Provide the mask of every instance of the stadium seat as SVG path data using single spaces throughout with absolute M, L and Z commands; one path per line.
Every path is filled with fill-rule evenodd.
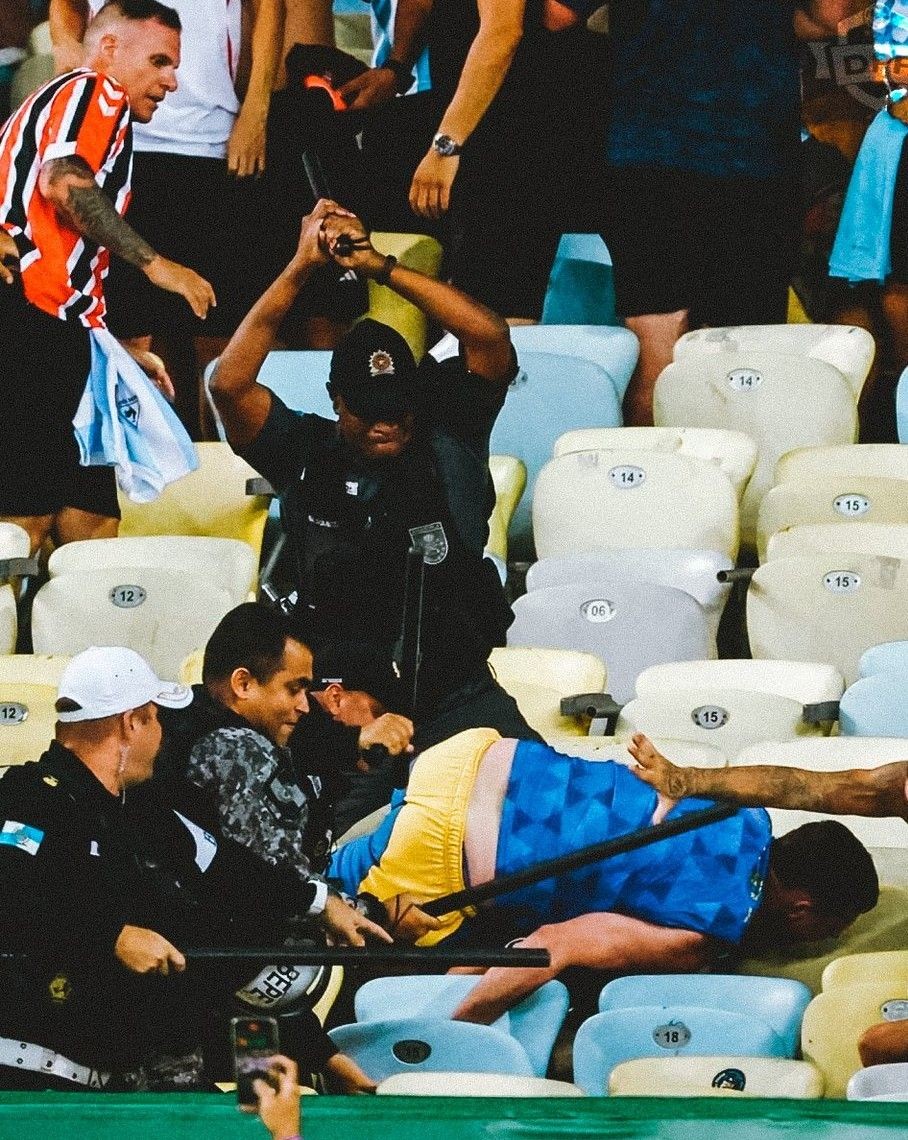
M 747 628 L 752 657 L 820 661 L 837 666 L 848 685 L 857 679 L 860 658 L 865 649 L 880 642 L 908 637 L 908 563 L 895 558 L 845 554 L 817 554 L 809 556 L 773 559 L 759 567 L 751 580 L 747 597 Z
M 489 468 L 495 489 L 496 501 L 489 523 L 489 536 L 486 552 L 495 558 L 500 568 L 504 568 L 503 581 L 506 576 L 508 552 L 508 529 L 525 487 L 527 475 L 526 468 L 522 461 L 512 456 L 498 455 L 491 455 L 489 459 Z
M 756 466 L 743 498 L 741 512 L 742 541 L 750 548 L 755 544 L 758 505 L 772 484 L 778 457 L 798 446 L 854 442 L 857 428 L 856 396 L 848 380 L 839 370 L 824 362 L 753 350 L 683 356 L 663 369 L 654 388 L 654 419 L 658 426 L 691 426 L 725 428 L 742 431 L 755 440 L 759 449 Z
M 850 1077 L 862 1067 L 858 1051 L 858 1042 L 863 1033 L 872 1026 L 886 1020 L 901 1020 L 908 1015 L 908 990 L 903 986 L 895 986 L 889 978 L 826 990 L 815 996 L 806 1008 L 802 1025 L 801 1047 L 803 1058 L 815 1064 L 823 1073 L 826 1097 L 844 1097 Z
M 589 1096 L 607 1095 L 610 1074 L 618 1063 L 641 1057 L 708 1055 L 731 1053 L 771 1057 L 782 1055 L 780 1040 L 770 1027 L 746 1011 L 733 1012 L 680 1003 L 615 1009 L 595 1015 L 582 1023 L 577 1032 L 573 1046 L 574 1080 Z
M 541 317 L 543 324 L 587 324 L 614 326 L 619 324 L 615 306 L 615 297 L 611 256 L 600 234 L 581 234 L 569 233 L 561 236 L 550 274 Z
M 844 679 L 835 667 L 818 662 L 774 660 L 724 659 L 659 664 L 646 670 L 637 678 L 636 696 L 645 697 L 686 689 L 708 689 L 714 686 L 786 697 L 805 705 L 814 705 L 838 700 L 844 690 Z
M 900 674 L 908 674 L 908 640 L 887 642 L 870 647 L 862 654 L 859 664 L 859 670 L 862 677 L 889 673 Z
M 705 612 L 687 592 L 653 584 L 626 583 L 594 582 L 537 589 L 518 598 L 513 604 L 514 620 L 507 634 L 508 646 L 548 646 L 594 653 L 606 663 L 609 691 L 616 701 L 623 703 L 633 698 L 636 677 L 644 668 L 662 661 L 699 659 L 717 654 Z
M 908 443 L 908 381 L 906 377 L 908 373 L 908 367 L 901 374 L 898 381 L 896 391 L 896 410 L 897 432 L 899 443 L 904 444 Z
M 569 1082 L 538 1077 L 483 1073 L 432 1072 L 426 1073 L 397 1073 L 381 1082 L 376 1090 L 378 1095 L 456 1097 L 505 1097 L 509 1098 L 544 1097 L 581 1097 L 585 1095 L 579 1087 Z
M 341 1025 L 328 1032 L 337 1049 L 349 1056 L 377 1082 L 399 1073 L 424 1072 L 479 1072 L 534 1076 L 532 1065 L 524 1049 L 515 1038 L 498 1028 L 459 1021 L 411 1018 Z
M 764 560 L 827 552 L 880 555 L 898 558 L 908 558 L 908 523 L 851 522 L 847 527 L 832 523 L 813 523 L 797 525 L 771 534 L 766 544 Z
M 368 309 L 365 315 L 394 328 L 407 340 L 417 360 L 421 358 L 426 348 L 427 319 L 425 313 L 388 286 L 380 285 L 370 277 L 368 283 Z M 394 255 L 402 265 L 433 277 L 438 277 L 442 256 L 442 248 L 438 241 L 428 235 L 405 233 L 391 233 L 372 231 L 371 239 L 376 250 L 385 255 Z
M 824 361 L 840 370 L 849 380 L 857 399 L 860 394 L 875 357 L 874 337 L 865 329 L 855 326 L 789 323 L 781 325 L 761 325 L 703 329 L 690 332 L 680 338 L 674 347 L 674 359 L 679 360 L 691 355 L 729 351 L 736 352 L 755 350 L 763 350 Z
M 612 1070 L 608 1086 L 609 1096 L 658 1096 L 675 1097 L 734 1096 L 804 1099 L 819 1099 L 823 1092 L 823 1080 L 818 1068 L 806 1062 L 786 1059 L 725 1054 L 716 1056 L 688 1057 L 642 1058 L 621 1063 Z
M 0 522 L 0 561 L 8 559 L 28 558 L 30 551 L 30 539 L 27 531 L 14 523 Z
M 822 991 L 871 982 L 879 982 L 888 981 L 892 986 L 894 992 L 904 989 L 908 992 L 908 949 L 900 950 L 872 952 L 843 955 L 834 959 L 824 969 L 822 977 Z
M 246 495 L 246 481 L 257 476 L 253 468 L 237 455 L 224 443 L 201 443 L 196 445 L 200 468 L 172 484 L 152 503 L 135 504 L 120 495 L 122 515 L 119 531 L 121 537 L 148 535 L 190 535 L 239 539 L 252 547 L 258 563 L 269 504 L 268 497 Z
M 557 751 L 569 756 L 576 756 L 595 761 L 611 760 L 632 767 L 635 763 L 627 750 L 627 741 L 605 736 L 590 735 L 583 737 L 578 736 L 555 738 L 548 741 Z M 653 737 L 653 742 L 660 752 L 677 765 L 715 768 L 728 766 L 728 756 L 717 747 L 687 740 L 659 737 Z
M 204 646 L 220 619 L 233 607 L 233 599 L 223 588 L 182 572 L 145 567 L 101 568 L 91 573 L 67 573 L 51 579 L 35 595 L 32 616 L 32 639 L 35 652 L 73 655 L 93 645 L 126 645 L 141 653 L 164 679 L 177 679 L 184 658 L 200 646 Z
M 908 756 L 908 738 L 851 737 L 832 736 L 828 737 L 800 737 L 793 741 L 758 744 L 743 750 L 730 761 L 734 765 L 772 764 L 821 771 L 838 771 L 873 768 L 886 763 L 902 761 Z M 774 834 L 779 836 L 803 824 L 826 818 L 837 818 L 844 824 L 869 848 L 889 848 L 902 849 L 908 846 L 908 827 L 903 820 L 896 818 L 877 818 L 854 816 L 828 816 L 821 813 L 778 809 L 768 809 Z
M 259 381 L 273 391 L 291 410 L 312 413 L 332 419 L 335 415 L 331 400 L 326 390 L 332 353 L 327 350 L 272 350 L 266 357 L 258 376 Z M 218 362 L 216 358 L 206 367 L 204 380 L 206 397 L 219 440 L 227 440 L 223 425 L 210 393 L 210 382 Z
M 639 550 L 620 549 L 551 556 L 540 560 L 530 566 L 526 579 L 527 591 L 573 582 L 618 581 L 633 581 L 654 583 L 683 590 L 691 595 L 703 608 L 715 638 L 731 586 L 718 581 L 718 572 L 732 569 L 733 563 L 727 556 L 716 551 L 673 549 L 649 550 L 643 557 Z
M 847 477 L 860 475 L 908 480 L 908 450 L 902 444 L 859 444 L 849 443 L 843 445 L 802 447 L 796 448 L 782 455 L 777 463 L 774 478 L 774 485 L 790 482 L 806 483 L 814 479 L 830 476 Z
M 61 675 L 70 658 L 64 655 L 15 654 L 4 656 L 0 654 L 0 684 L 28 684 L 57 687 Z
M 448 1020 L 462 1000 L 481 981 L 477 975 L 409 976 L 375 978 L 363 984 L 355 994 L 355 1015 L 358 1022 L 383 1021 L 391 1010 L 404 1011 L 411 1018 Z M 569 997 L 566 987 L 560 981 L 549 981 L 509 1010 L 507 1017 L 493 1024 L 508 1033 L 524 1047 L 536 1077 L 545 1076 L 554 1044 L 568 1011 Z
M 21 527 L 12 523 L 0 522 L 0 587 L 10 587 L 14 596 L 18 596 L 21 577 L 37 575 L 39 568 L 37 560 L 30 558 L 31 536 Z M 15 625 L 10 636 L 5 617 L 0 617 L 0 647 L 2 647 L 4 637 L 12 636 L 14 646 L 16 635 Z M 0 612 L 6 613 L 8 603 L 0 601 Z
M 572 717 L 563 716 L 560 711 L 560 702 L 562 698 L 584 693 L 603 693 L 607 674 L 601 658 L 593 654 L 561 649 L 516 646 L 495 648 L 489 658 L 490 666 L 500 684 L 516 701 L 527 722 L 547 740 L 560 737 L 586 735 L 587 726 Z
M 16 599 L 12 585 L 0 585 L 0 653 L 11 654 L 15 652 L 18 633 L 18 623 Z
M 566 432 L 554 443 L 553 458 L 576 451 L 617 449 L 648 450 L 679 454 L 706 461 L 718 467 L 729 477 L 740 501 L 754 469 L 757 456 L 757 446 L 754 440 L 742 432 L 708 428 L 620 427 L 616 428 L 582 428 Z
M 511 339 L 520 361 L 526 352 L 550 352 L 589 361 L 601 367 L 608 373 L 619 401 L 623 398 L 639 357 L 639 343 L 636 336 L 625 328 L 591 324 L 544 324 L 513 326 L 510 330 Z
M 0 767 L 36 760 L 46 750 L 54 736 L 54 727 L 57 719 L 55 708 L 57 693 L 56 684 L 40 684 L 0 679 Z
M 709 549 L 735 559 L 738 549 L 738 501 L 729 478 L 710 464 L 681 455 L 635 450 L 573 452 L 549 461 L 540 473 L 532 498 L 533 531 L 538 558 L 606 549 L 643 548 Z
M 571 427 L 600 425 L 616 426 L 622 422 L 619 399 L 608 375 L 599 365 L 571 356 L 539 352 L 521 352 L 519 373 L 492 430 L 491 449 L 493 453 L 517 456 L 527 467 L 528 489 L 531 495 L 539 472 L 550 457 L 555 440 Z M 519 557 L 529 557 L 532 550 L 530 505 L 525 498 L 515 514 L 511 527 L 511 542 Z
M 850 1078 L 846 1090 L 846 1099 L 854 1101 L 877 1101 L 904 1102 L 908 1101 L 908 1062 L 875 1065 L 858 1071 Z
M 745 1010 L 771 1027 L 778 1038 L 781 1051 L 772 1055 L 793 1058 L 798 1050 L 801 1020 L 812 995 L 808 987 L 801 983 L 787 978 L 761 977 L 727 974 L 657 974 L 620 977 L 606 984 L 600 993 L 598 1006 L 599 1012 L 645 1005 L 669 1006 L 675 1004 L 695 1005 L 735 1012 Z
M 840 702 L 840 730 L 845 736 L 908 737 L 908 673 L 900 675 L 882 674 L 860 678 L 847 688 Z
M 242 540 L 183 535 L 175 536 L 155 535 L 146 537 L 104 538 L 72 542 L 54 549 L 48 563 L 48 572 L 51 579 L 63 574 L 90 573 L 100 568 L 156 567 L 198 577 L 227 591 L 235 606 L 254 597 L 257 572 L 257 556 L 250 545 Z
M 861 523 L 903 524 L 908 518 L 908 480 L 858 475 L 848 476 L 830 476 L 803 482 L 786 482 L 771 488 L 760 503 L 757 522 L 757 550 L 761 561 L 765 560 L 768 541 L 773 534 L 804 524 L 829 524 L 851 527 Z

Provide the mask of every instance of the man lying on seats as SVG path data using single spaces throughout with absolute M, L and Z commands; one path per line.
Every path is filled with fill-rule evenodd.
M 504 918 L 508 935 L 549 951 L 552 965 L 545 969 L 492 969 L 458 1008 L 455 1018 L 489 1023 L 518 1000 L 571 965 L 614 972 L 698 970 L 743 944 L 782 944 L 837 935 L 878 900 L 878 882 L 870 855 L 844 826 L 831 822 L 811 824 L 773 842 L 768 817 L 761 809 L 742 809 L 730 818 L 500 897 L 469 924 L 475 937 L 488 939 L 490 924 Z M 351 892 L 368 892 L 386 903 L 396 935 L 432 944 L 454 933 L 465 921 L 460 913 L 432 919 L 413 904 L 463 889 L 465 879 L 474 886 L 539 862 L 706 806 L 701 800 L 674 801 L 645 786 L 624 765 L 563 756 L 547 745 L 501 738 L 492 730 L 474 728 L 425 751 L 414 763 L 405 797 L 398 797 L 386 822 L 374 834 L 341 847 L 328 870 Z
M 891 763 L 874 768 L 824 772 L 774 765 L 749 765 L 711 770 L 691 767 L 679 768 L 659 752 L 644 734 L 637 733 L 627 748 L 637 763 L 636 774 L 660 794 L 676 800 L 686 797 L 715 797 L 741 804 L 836 814 L 875 817 L 898 817 L 908 821 L 908 761 Z M 862 1062 L 869 1065 L 908 1060 L 908 1020 L 876 1024 L 865 1032 L 858 1043 Z
M 134 796 L 138 786 L 149 781 L 162 736 L 158 707 L 183 708 L 193 696 L 188 690 L 159 680 L 142 657 L 127 648 L 92 648 L 74 657 L 60 676 L 56 738 L 38 762 L 10 768 L 0 782 L 0 869 L 4 905 L 0 909 L 0 951 L 24 954 L 24 960 L 4 964 L 0 981 L 0 1087 L 18 1089 L 94 1087 L 164 1089 L 198 1088 L 225 1076 L 203 1069 L 202 1049 L 226 1052 L 226 1019 L 239 1010 L 233 993 L 247 980 L 249 967 L 198 965 L 186 970 L 186 947 L 276 944 L 298 936 L 300 919 L 315 914 L 339 941 L 362 944 L 365 934 L 391 941 L 386 934 L 292 865 L 274 866 L 224 835 L 203 803 Z M 283 1043 L 307 1069 L 329 1066 L 349 1088 L 375 1087 L 350 1059 L 338 1054 L 310 1011 L 302 1011 L 288 1024 Z

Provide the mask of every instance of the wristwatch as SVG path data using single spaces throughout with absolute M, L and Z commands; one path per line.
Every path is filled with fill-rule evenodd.
M 452 157 L 461 154 L 463 147 L 460 143 L 456 142 L 452 137 L 446 134 L 439 133 L 435 135 L 432 141 L 432 147 L 441 157 Z

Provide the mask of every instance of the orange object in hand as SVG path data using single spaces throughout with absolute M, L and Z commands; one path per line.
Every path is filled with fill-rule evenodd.
M 345 111 L 348 106 L 338 90 L 333 87 L 328 79 L 321 75 L 308 75 L 303 80 L 303 86 L 308 89 L 316 89 L 321 88 L 327 92 L 331 100 L 333 108 L 337 111 Z

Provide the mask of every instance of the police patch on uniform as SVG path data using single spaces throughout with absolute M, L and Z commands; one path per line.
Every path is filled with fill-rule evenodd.
M 444 561 L 448 553 L 449 547 L 443 525 L 440 521 L 422 526 L 409 528 L 409 534 L 412 542 L 422 549 L 424 561 L 427 565 L 437 565 Z
M 12 846 L 31 855 L 35 855 L 39 849 L 45 833 L 38 829 L 16 821 L 6 820 L 0 830 L 0 845 Z

